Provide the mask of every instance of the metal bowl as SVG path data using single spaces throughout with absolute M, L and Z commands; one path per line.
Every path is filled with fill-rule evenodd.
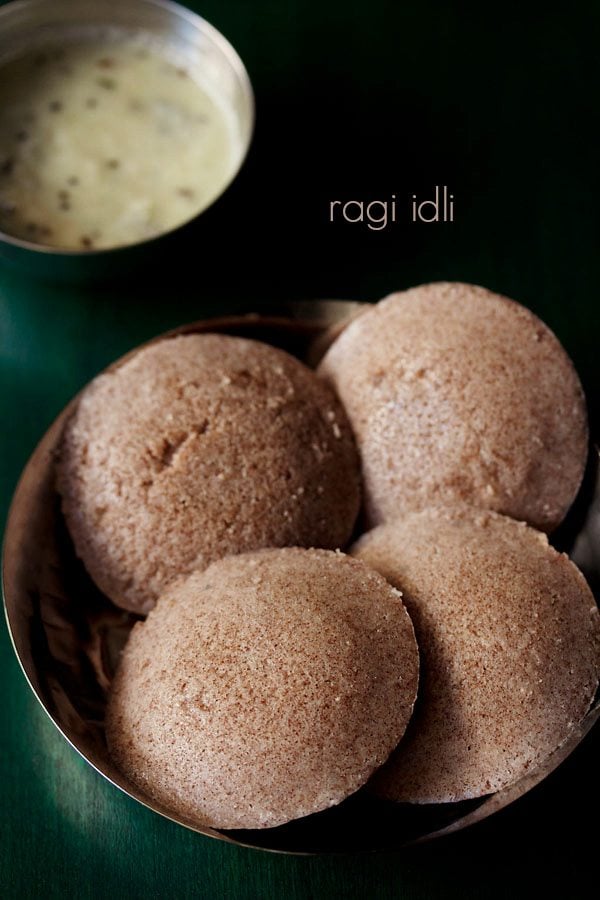
M 210 219 L 215 206 L 220 206 L 223 196 L 241 168 L 250 145 L 254 123 L 254 97 L 248 74 L 239 56 L 223 35 L 198 15 L 170 0 L 124 0 L 118 4 L 110 0 L 14 0 L 0 8 L 0 65 L 28 51 L 75 37 L 80 29 L 121 29 L 148 34 L 180 52 L 190 70 L 198 69 L 232 110 L 235 123 L 238 152 L 235 166 L 220 195 L 209 206 L 197 211 L 185 222 L 156 236 L 144 240 L 106 249 L 69 250 L 22 239 L 0 231 L 0 258 L 27 270 L 28 274 L 69 281 L 118 275 L 148 262 L 163 258 L 173 250 L 173 240 L 186 225 L 202 216 Z
M 396 848 L 463 829 L 513 802 L 539 783 L 569 755 L 600 716 L 598 701 L 564 744 L 551 755 L 541 767 L 506 789 L 479 799 L 457 803 L 423 806 L 386 802 L 361 791 L 334 808 L 276 828 L 252 831 L 222 831 L 199 827 L 165 809 L 126 780 L 113 765 L 105 742 L 103 721 L 106 698 L 118 656 L 136 617 L 116 608 L 95 588 L 74 552 L 62 518 L 54 484 L 54 460 L 64 423 L 77 401 L 77 396 L 51 426 L 26 466 L 14 496 L 7 523 L 3 563 L 3 584 L 6 615 L 16 654 L 33 691 L 57 728 L 78 752 L 110 782 L 141 803 L 168 818 L 201 833 L 225 841 L 281 852 L 302 853 Z M 261 339 L 315 364 L 343 323 L 363 309 L 360 304 L 338 301 L 289 304 L 284 316 L 252 315 L 206 320 L 176 330 L 168 334 L 212 331 Z M 569 550 L 597 593 L 600 583 L 600 495 L 595 454 L 579 499 L 556 537 L 562 549 Z

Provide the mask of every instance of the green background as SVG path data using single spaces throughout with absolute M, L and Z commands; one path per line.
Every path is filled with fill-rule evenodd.
M 370 300 L 419 282 L 445 278 L 477 282 L 514 297 L 534 309 L 557 333 L 572 356 L 585 384 L 596 435 L 599 412 L 600 273 L 597 150 L 599 4 L 570 3 L 567 12 L 530 13 L 522 7 L 421 2 L 269 0 L 190 3 L 227 35 L 245 60 L 257 92 L 257 129 L 251 153 L 238 183 L 211 217 L 182 237 L 178 253 L 125 282 L 83 287 L 46 284 L 0 265 L 0 412 L 3 429 L 0 501 L 4 516 L 19 473 L 40 436 L 71 395 L 107 363 L 145 338 L 188 320 L 287 299 L 329 297 Z M 3 625 L 0 636 L 1 722 L 0 891 L 6 897 L 276 897 L 585 897 L 594 872 L 600 792 L 598 786 L 598 728 L 549 781 L 512 807 L 474 829 L 419 850 L 354 857 L 291 858 L 235 848 L 190 833 L 145 810 L 104 782 L 68 747 L 38 706 L 21 675 Z M 414 191 L 426 197 L 435 184 L 448 184 L 457 198 L 454 224 L 413 225 L 406 221 L 383 232 L 327 222 L 330 199 L 397 199 L 405 205 Z

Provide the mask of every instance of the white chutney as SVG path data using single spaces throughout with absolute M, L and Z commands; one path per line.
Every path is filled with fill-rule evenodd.
M 108 35 L 89 36 L 32 50 L 0 67 L 0 231 L 41 245 L 76 250 L 102 249 L 135 243 L 174 228 L 201 212 L 222 192 L 236 172 L 241 155 L 234 117 L 229 107 L 189 61 L 147 35 L 114 30 Z

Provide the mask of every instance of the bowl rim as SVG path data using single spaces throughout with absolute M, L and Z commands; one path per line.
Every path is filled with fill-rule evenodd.
M 213 25 L 197 13 L 174 0 L 134 0 L 135 3 L 164 9 L 172 15 L 185 20 L 209 37 L 213 43 L 228 61 L 240 84 L 248 105 L 248 133 L 238 160 L 218 195 L 213 198 L 210 203 L 177 224 L 141 240 L 117 244 L 102 248 L 64 248 L 36 242 L 15 236 L 0 229 L 0 242 L 19 249 L 49 257 L 56 257 L 65 259 L 102 258 L 108 255 L 136 248 L 147 247 L 183 229 L 211 209 L 224 196 L 238 176 L 246 160 L 253 140 L 256 123 L 256 100 L 249 74 L 241 57 L 228 39 Z M 14 7 L 18 6 L 23 8 L 39 6 L 41 0 L 12 0 L 0 7 L 0 30 L 3 25 L 3 19 L 12 13 Z

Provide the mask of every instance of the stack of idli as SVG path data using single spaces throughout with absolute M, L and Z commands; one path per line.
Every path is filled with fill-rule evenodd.
M 364 785 L 386 799 L 406 803 L 448 803 L 497 791 L 540 765 L 575 729 L 592 704 L 600 673 L 600 616 L 592 593 L 575 565 L 551 546 L 546 535 L 562 521 L 581 485 L 588 449 L 586 406 L 578 376 L 556 337 L 535 315 L 514 302 L 472 285 L 440 283 L 394 294 L 355 317 L 331 344 L 316 373 L 283 351 L 261 342 L 215 334 L 195 334 L 158 340 L 92 382 L 83 392 L 65 429 L 57 464 L 57 483 L 72 541 L 90 576 L 114 604 L 147 617 L 132 628 L 107 701 L 106 736 L 113 761 L 129 780 L 163 807 L 190 824 L 224 829 L 273 827 L 339 803 Z

